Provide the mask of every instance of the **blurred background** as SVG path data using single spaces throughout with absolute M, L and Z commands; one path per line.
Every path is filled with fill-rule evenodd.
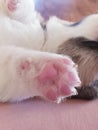
M 59 17 L 60 18 L 71 21 L 76 21 L 81 19 L 86 16 L 94 13 L 98 13 L 98 0 L 35 0 L 35 4 L 36 10 L 40 12 L 44 17 L 44 18 L 48 19 L 49 17 L 50 16 L 55 15 Z

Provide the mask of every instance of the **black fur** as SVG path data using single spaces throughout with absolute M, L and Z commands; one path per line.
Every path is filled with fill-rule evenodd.
M 74 40 L 76 41 L 72 44 L 76 44 L 74 45 L 82 49 L 88 49 L 86 50 L 90 49 L 88 50 L 98 51 L 98 41 L 90 40 L 83 37 L 78 37 L 80 38 L 73 38 L 69 40 Z
M 91 50 L 96 51 L 98 51 L 98 41 L 89 40 L 81 37 L 82 38 L 78 38 L 77 41 L 79 40 L 79 42 L 76 42 L 77 46 L 81 47 L 82 48 Z
M 81 24 L 83 20 L 80 20 L 80 21 L 73 23 L 68 26 L 72 27 L 77 26 Z
M 78 93 L 78 95 L 72 97 L 74 98 L 78 98 L 90 100 L 93 99 L 98 98 L 98 80 L 95 80 L 92 84 L 88 86 L 84 86 L 79 89 L 80 88 L 77 89 Z

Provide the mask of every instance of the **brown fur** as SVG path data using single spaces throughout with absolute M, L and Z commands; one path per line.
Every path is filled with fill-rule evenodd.
M 83 41 L 84 39 L 85 41 L 88 39 L 82 38 L 77 38 L 73 39 L 73 38 L 65 42 L 61 45 L 59 47 L 57 52 L 60 54 L 65 54 L 66 56 L 66 54 L 70 56 L 71 58 L 72 56 L 73 61 L 77 63 L 78 65 L 78 69 L 80 78 L 82 82 L 81 88 L 82 87 L 89 87 L 87 86 L 94 88 L 92 84 L 94 82 L 98 79 L 98 52 L 91 50 L 87 48 L 82 48 L 81 46 L 77 46 L 78 44 L 79 43 Z M 85 92 L 83 92 L 82 97 L 84 93 Z M 95 93 L 95 88 L 94 91 Z

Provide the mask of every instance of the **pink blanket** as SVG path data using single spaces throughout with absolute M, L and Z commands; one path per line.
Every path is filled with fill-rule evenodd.
M 61 104 L 55 104 L 38 100 L 30 100 L 21 103 L 11 104 L 0 104 L 0 130 L 98 130 L 98 100 L 90 101 L 72 100 L 68 100 L 65 102 Z

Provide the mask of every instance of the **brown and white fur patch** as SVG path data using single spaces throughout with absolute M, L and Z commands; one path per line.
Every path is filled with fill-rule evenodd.
M 96 41 L 90 40 L 86 38 L 82 37 L 77 37 L 79 38 L 74 38 L 70 39 L 62 44 L 63 45 L 59 46 L 58 53 L 61 54 L 68 55 L 72 57 L 73 61 L 77 64 L 78 64 L 79 74 L 82 84 L 81 83 L 81 88 L 78 88 L 78 95 L 74 97 L 76 98 L 89 99 L 93 99 L 97 97 L 98 95 L 98 42 Z

